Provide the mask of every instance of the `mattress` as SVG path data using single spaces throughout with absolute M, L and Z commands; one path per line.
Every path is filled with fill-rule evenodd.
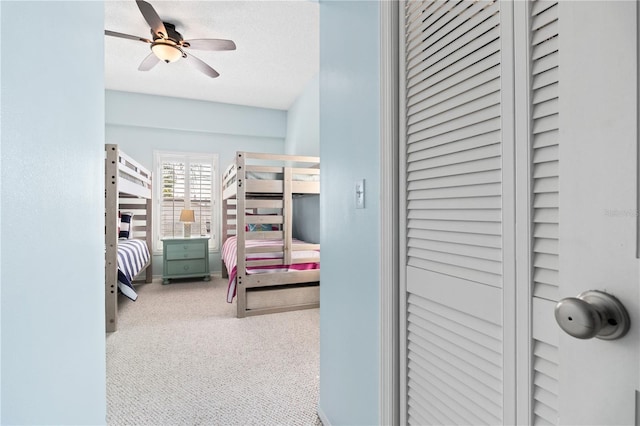
M 147 265 L 150 259 L 150 253 L 145 241 L 133 239 L 124 239 L 118 241 L 117 257 L 118 275 L 118 287 L 123 294 L 134 301 L 138 298 L 137 294 L 133 286 L 132 281 Z
M 222 249 L 222 258 L 227 268 L 229 275 L 229 279 L 227 293 L 227 302 L 231 303 L 236 294 L 237 256 L 237 236 L 231 236 L 224 243 Z M 289 265 L 274 265 L 250 267 L 247 268 L 247 274 L 251 274 L 283 272 L 318 269 L 321 267 L 319 262 L 312 263 L 304 263 Z M 277 246 L 283 247 L 283 240 L 246 240 L 246 247 Z M 268 252 L 264 253 L 251 253 L 247 255 L 247 260 L 261 260 L 278 258 L 282 258 L 284 252 Z M 320 258 L 320 251 L 310 250 L 292 251 L 292 259 L 309 258 Z M 307 244 L 306 242 L 293 239 L 291 244 Z

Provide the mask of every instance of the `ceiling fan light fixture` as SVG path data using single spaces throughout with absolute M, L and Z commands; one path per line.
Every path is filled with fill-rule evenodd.
M 183 52 L 175 44 L 170 41 L 163 40 L 161 41 L 156 41 L 151 45 L 151 49 L 158 58 L 164 62 L 168 63 L 176 61 L 183 56 Z

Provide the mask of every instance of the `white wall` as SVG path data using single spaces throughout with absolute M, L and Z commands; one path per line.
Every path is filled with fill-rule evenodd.
M 2 79 L 0 108 L 1 126 L 1 193 L 2 215 L 0 243 L 3 247 L 0 263 L 2 377 L 1 388 L 1 424 L 104 424 L 106 415 L 104 293 L 104 148 L 103 9 L 102 2 L 1 1 L 1 7 Z
M 117 144 L 129 155 L 151 170 L 153 166 L 153 150 L 215 153 L 219 155 L 219 185 L 221 174 L 234 159 L 236 151 L 283 153 L 287 126 L 287 115 L 285 111 L 227 104 L 106 90 L 106 142 Z M 221 270 L 220 252 L 215 252 L 210 255 L 210 270 L 216 272 Z M 153 275 L 162 275 L 162 255 L 156 255 L 153 259 Z
M 332 425 L 378 425 L 379 361 L 379 272 L 379 181 L 380 177 L 379 90 L 379 3 L 375 1 L 320 1 L 320 154 L 322 161 L 320 214 L 322 254 L 320 318 L 320 411 Z M 366 209 L 355 209 L 355 182 L 360 179 L 366 179 Z

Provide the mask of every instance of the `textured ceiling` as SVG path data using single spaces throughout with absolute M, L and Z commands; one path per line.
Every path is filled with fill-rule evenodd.
M 162 20 L 174 24 L 185 39 L 211 38 L 232 39 L 236 44 L 238 50 L 218 52 L 189 50 L 221 74 L 218 78 L 211 79 L 182 60 L 170 64 L 160 63 L 148 72 L 137 71 L 139 64 L 150 52 L 150 45 L 139 41 L 105 36 L 105 89 L 196 99 L 235 104 L 287 110 L 319 68 L 319 11 L 317 2 L 302 0 L 276 1 L 261 0 L 243 1 L 173 1 L 148 0 Z M 105 29 L 151 39 L 149 28 L 134 0 L 105 2 Z

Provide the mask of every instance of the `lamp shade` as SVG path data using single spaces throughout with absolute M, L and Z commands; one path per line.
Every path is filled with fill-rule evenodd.
M 182 57 L 182 52 L 178 49 L 174 43 L 165 41 L 161 41 L 159 42 L 154 42 L 151 47 L 152 51 L 158 58 L 167 63 L 173 62 L 177 60 Z
M 180 222 L 192 223 L 196 221 L 195 220 L 194 210 L 183 209 L 181 212 L 180 217 Z

